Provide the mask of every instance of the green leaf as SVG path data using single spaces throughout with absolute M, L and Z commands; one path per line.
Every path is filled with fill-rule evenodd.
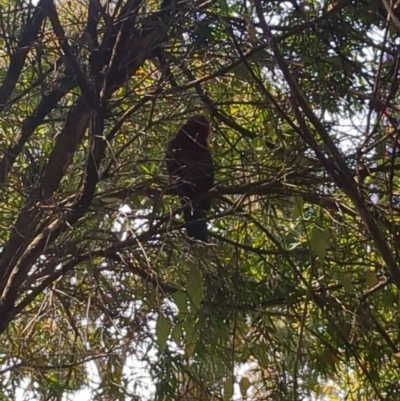
M 330 349 L 326 349 L 320 354 L 319 358 L 322 363 L 327 370 L 331 372 L 335 372 L 336 370 L 336 364 L 340 361 L 337 357 Z
M 251 77 L 251 75 L 246 65 L 242 63 L 241 63 L 234 68 L 234 72 L 237 78 L 241 80 L 246 81 Z
M 269 365 L 269 359 L 267 355 L 266 350 L 263 346 L 258 344 L 258 345 L 253 346 L 252 349 L 253 355 L 257 358 L 259 365 L 263 368 L 267 368 Z
M 224 13 L 222 14 L 228 14 L 229 8 L 226 0 L 218 0 L 218 3 L 220 7 L 222 12 Z
M 303 197 L 299 196 L 297 196 L 293 198 L 293 203 L 292 218 L 295 220 L 300 217 L 302 216 L 302 212 L 304 203 L 304 201 Z
M 177 344 L 180 345 L 181 345 L 181 343 L 183 332 L 183 328 L 181 323 L 177 323 L 179 324 L 176 324 L 172 331 L 172 336 Z
M 325 258 L 326 250 L 328 246 L 329 240 L 329 229 L 327 228 L 323 230 L 317 226 L 314 226 L 313 232 L 312 232 L 310 244 L 311 246 L 311 250 L 313 251 L 314 255 L 319 257 L 322 261 Z
M 157 343 L 159 347 L 160 352 L 161 352 L 165 349 L 167 340 L 170 333 L 172 324 L 169 318 L 165 317 L 162 313 L 159 313 L 156 325 L 156 333 Z
M 258 44 L 257 43 L 256 29 L 254 24 L 249 20 L 248 20 L 246 25 L 250 40 L 250 42 L 254 45 Z
M 243 363 L 247 362 L 249 358 L 251 355 L 251 351 L 249 347 L 247 346 L 246 345 L 243 349 L 242 354 L 240 360 Z
M 180 313 L 183 313 L 187 311 L 187 296 L 185 292 L 180 290 L 178 291 L 176 291 L 172 296 L 176 305 L 178 308 Z
M 192 265 L 190 269 L 189 282 L 187 289 L 188 294 L 190 298 L 190 300 L 193 306 L 197 309 L 198 309 L 202 300 L 203 292 L 203 288 L 202 277 L 199 270 L 194 266 Z
M 197 340 L 198 336 L 198 334 L 196 330 L 196 325 L 192 323 L 192 322 L 188 320 L 183 323 L 184 331 L 185 329 L 186 338 L 185 349 L 188 355 L 188 356 L 192 356 L 196 347 Z

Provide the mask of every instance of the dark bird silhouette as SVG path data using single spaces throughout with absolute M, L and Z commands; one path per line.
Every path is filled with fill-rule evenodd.
M 202 196 L 212 188 L 214 181 L 214 173 L 213 162 L 207 141 L 210 131 L 210 126 L 208 121 L 203 115 L 194 115 L 179 129 L 175 137 L 168 145 L 166 159 L 167 168 L 172 182 L 176 184 L 176 188 L 182 204 L 186 230 L 189 237 L 200 241 L 207 242 L 208 234 L 207 236 L 206 212 L 210 209 L 211 203 L 211 199 Z

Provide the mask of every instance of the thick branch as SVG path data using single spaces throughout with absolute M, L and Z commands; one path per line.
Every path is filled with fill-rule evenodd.
M 101 104 L 91 98 L 92 94 L 89 90 L 87 81 L 71 52 L 53 8 L 51 15 L 54 28 L 60 39 L 60 43 L 75 74 L 85 98 L 81 97 L 69 113 L 66 124 L 58 139 L 43 173 L 38 187 L 33 193 L 30 199 L 18 218 L 8 243 L 5 245 L 0 266 L 2 278 L 0 285 L 1 301 L 0 316 L 6 316 L 12 309 L 18 296 L 20 286 L 25 281 L 27 273 L 45 248 L 63 232 L 74 224 L 84 215 L 91 204 L 98 180 L 98 171 L 104 153 L 105 143 L 102 137 L 102 126 L 97 118 L 94 131 L 96 139 L 92 141 L 92 145 L 85 174 L 85 179 L 78 198 L 70 205 L 68 210 L 65 214 L 42 229 L 38 230 L 37 225 L 40 220 L 40 214 L 38 206 L 43 199 L 49 199 L 57 189 L 62 178 L 71 162 L 77 147 L 81 141 L 89 123 L 90 117 L 90 106 L 96 105 L 95 109 L 105 115 L 106 102 L 111 96 L 140 66 L 144 60 L 153 56 L 153 49 L 168 38 L 166 26 L 172 21 L 173 15 L 169 16 L 169 12 L 158 14 L 163 16 L 162 27 L 156 23 L 148 25 L 139 34 L 132 25 L 125 24 L 124 35 L 115 45 L 116 54 L 111 68 L 108 72 L 101 96 Z M 101 88 L 101 82 L 96 82 L 94 87 Z M 155 22 L 159 20 L 155 18 L 148 20 Z M 109 63 L 106 57 L 104 63 Z M 88 99 L 92 104 L 86 103 Z
M 7 177 L 16 159 L 22 150 L 25 144 L 29 139 L 37 127 L 42 123 L 44 119 L 57 105 L 64 95 L 70 91 L 75 85 L 74 81 L 69 78 L 64 78 L 61 82 L 58 88 L 54 89 L 51 93 L 42 97 L 40 103 L 32 116 L 27 117 L 16 137 L 16 142 L 6 150 L 4 150 L 4 155 L 0 163 L 0 184 L 4 183 L 7 179 Z
M 5 103 L 7 102 L 13 91 L 20 75 L 28 53 L 30 50 L 33 43 L 37 40 L 38 34 L 47 10 L 51 7 L 53 0 L 40 0 L 36 7 L 32 20 L 27 24 L 22 35 L 21 39 L 15 52 L 11 58 L 9 67 L 4 81 L 0 89 L 0 111 L 4 110 Z
M 97 100 L 95 94 L 90 86 L 87 78 L 85 74 L 80 67 L 78 62 L 74 56 L 70 47 L 63 28 L 61 25 L 55 6 L 53 2 L 51 2 L 51 6 L 49 7 L 48 14 L 53 26 L 54 31 L 57 36 L 60 45 L 66 57 L 68 63 L 72 71 L 76 81 L 81 89 L 83 95 L 87 101 L 91 108 L 97 110 Z

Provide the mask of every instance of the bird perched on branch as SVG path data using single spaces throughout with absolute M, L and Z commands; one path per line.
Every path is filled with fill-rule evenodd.
M 207 242 L 207 236 L 206 212 L 210 209 L 211 203 L 211 198 L 204 198 L 204 194 L 212 188 L 214 181 L 214 173 L 213 162 L 207 141 L 210 133 L 210 125 L 207 119 L 201 115 L 194 115 L 183 125 L 179 129 L 175 137 L 169 144 L 167 149 L 166 162 L 168 172 L 172 181 L 176 186 L 177 192 L 182 204 L 186 229 L 189 237 L 200 241 Z

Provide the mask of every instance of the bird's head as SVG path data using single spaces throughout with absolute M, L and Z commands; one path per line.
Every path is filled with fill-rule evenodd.
M 200 144 L 206 145 L 208 137 L 210 133 L 210 125 L 206 117 L 202 115 L 194 115 L 186 122 L 182 128 L 186 135 L 196 142 Z

